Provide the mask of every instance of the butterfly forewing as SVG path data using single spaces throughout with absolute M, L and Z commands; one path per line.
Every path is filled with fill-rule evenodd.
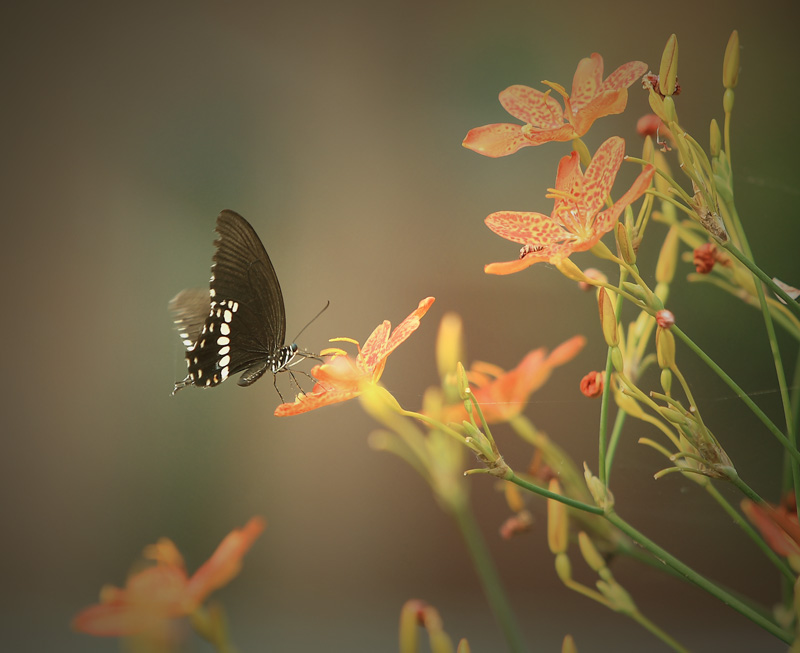
M 209 291 L 200 295 L 201 291 L 185 290 L 169 303 L 185 346 L 189 375 L 176 389 L 189 385 L 213 387 L 239 371 L 247 370 L 239 384 L 248 385 L 258 379 L 263 372 L 274 367 L 284 343 L 285 331 L 285 314 L 282 294 L 274 268 L 258 236 L 246 220 L 233 211 L 225 210 L 218 216 L 216 230 L 218 234 Z

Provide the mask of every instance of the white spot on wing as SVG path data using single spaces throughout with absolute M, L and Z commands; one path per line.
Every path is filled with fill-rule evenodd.
M 224 323 L 220 325 L 220 332 L 224 335 L 229 335 L 230 333 L 230 328 L 228 324 Z
M 224 319 L 226 323 L 230 323 L 232 319 L 232 313 L 231 311 L 226 309 L 224 312 Z
M 230 339 L 226 336 L 219 336 L 216 341 L 218 345 L 222 346 L 230 344 Z
M 226 355 L 220 359 L 218 363 L 219 367 L 223 368 L 227 367 L 230 362 L 230 356 Z

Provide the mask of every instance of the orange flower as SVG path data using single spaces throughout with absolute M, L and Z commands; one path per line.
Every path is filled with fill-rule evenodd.
M 381 376 L 388 356 L 418 328 L 420 321 L 434 301 L 434 297 L 428 297 L 420 302 L 417 309 L 398 325 L 392 333 L 390 321 L 385 321 L 375 329 L 361 348 L 355 360 L 345 355 L 335 355 L 331 361 L 312 368 L 311 374 L 319 381 L 311 393 L 297 395 L 293 403 L 284 403 L 278 406 L 274 414 L 278 416 L 289 416 L 307 412 L 331 404 L 348 400 L 362 394 L 363 383 L 377 383 Z
M 554 141 L 565 142 L 584 135 L 596 119 L 608 115 L 621 113 L 625 108 L 627 100 L 627 88 L 647 71 L 647 64 L 637 61 L 629 62 L 621 66 L 603 81 L 603 58 L 596 53 L 580 61 L 573 79 L 572 94 L 568 95 L 561 85 L 546 81 L 542 82 L 563 97 L 565 109 L 550 94 L 551 90 L 544 93 L 526 86 L 514 85 L 499 94 L 501 105 L 514 117 L 526 123 L 525 125 L 502 123 L 488 125 L 470 130 L 463 142 L 464 146 L 486 156 L 499 157 L 511 154 L 523 147 Z
M 480 406 L 487 423 L 495 423 L 509 420 L 521 413 L 527 404 L 530 395 L 544 385 L 554 368 L 566 363 L 576 356 L 585 344 L 586 340 L 583 336 L 575 336 L 557 347 L 548 356 L 544 347 L 529 352 L 513 370 L 506 372 L 493 365 L 479 362 L 474 363 L 468 375 L 473 389 L 473 393 Z M 467 417 L 462 404 L 451 406 L 451 413 L 447 417 L 447 421 L 459 421 Z
M 586 397 L 593 398 L 601 396 L 603 392 L 605 372 L 592 371 L 583 377 L 580 383 L 580 390 Z
M 485 266 L 485 272 L 492 274 L 509 274 L 520 271 L 540 261 L 547 261 L 556 264 L 574 252 L 591 249 L 605 233 L 613 229 L 622 211 L 645 192 L 655 172 L 653 165 L 647 165 L 627 192 L 609 208 L 601 210 L 610 192 L 624 156 L 625 143 L 621 137 L 611 137 L 599 147 L 585 173 L 581 172 L 578 152 L 562 158 L 558 168 L 555 187 L 546 196 L 556 201 L 550 217 L 539 213 L 505 211 L 493 213 L 486 218 L 485 223 L 495 233 L 511 241 L 523 244 L 519 259 L 510 262 L 494 263 Z
M 244 527 L 228 534 L 208 561 L 203 564 L 190 579 L 187 575 L 182 556 L 172 542 L 165 538 L 145 549 L 145 557 L 158 563 L 129 577 L 124 590 L 107 585 L 101 592 L 101 603 L 86 608 L 74 618 L 72 625 L 75 630 L 98 636 L 129 636 L 156 630 L 169 620 L 190 615 L 201 606 L 209 594 L 231 581 L 240 571 L 242 558 L 265 527 L 264 519 L 255 516 Z
M 785 557 L 792 556 L 800 556 L 800 528 L 793 495 L 788 493 L 781 505 L 776 507 L 766 503 L 759 504 L 747 499 L 741 500 L 741 508 L 750 521 L 757 527 L 767 544 L 777 553 Z

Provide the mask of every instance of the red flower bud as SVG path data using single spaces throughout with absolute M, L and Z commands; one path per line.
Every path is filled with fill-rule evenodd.
M 601 372 L 593 371 L 583 377 L 580 383 L 580 390 L 586 397 L 595 398 L 601 395 L 603 391 L 605 373 Z
M 701 274 L 707 274 L 711 272 L 717 260 L 717 249 L 714 243 L 705 243 L 705 244 L 695 249 L 693 253 L 693 261 L 697 272 Z
M 662 309 L 656 313 L 656 321 L 659 327 L 663 329 L 668 329 L 675 324 L 675 319 L 674 315 L 670 310 Z

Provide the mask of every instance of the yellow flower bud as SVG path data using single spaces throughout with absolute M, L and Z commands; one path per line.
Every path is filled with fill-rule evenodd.
M 654 89 L 650 88 L 649 91 L 649 98 L 648 98 L 650 106 L 653 111 L 665 124 L 669 122 L 664 105 L 664 102 L 662 98 Z
M 615 348 L 619 342 L 618 326 L 611 298 L 604 288 L 601 288 L 598 293 L 598 303 L 599 313 L 603 334 L 607 344 Z
M 738 31 L 734 30 L 731 35 L 727 44 L 723 62 L 723 84 L 726 89 L 731 89 L 735 88 L 738 82 L 738 76 L 740 64 L 740 52 Z
M 568 557 L 565 553 L 561 553 L 555 556 L 555 569 L 560 580 L 565 583 L 571 580 L 571 564 Z
M 644 141 L 642 153 L 642 159 L 646 161 L 653 161 L 654 153 L 655 149 L 652 137 L 648 135 Z
M 672 34 L 669 38 L 663 52 L 659 72 L 659 89 L 662 95 L 666 96 L 670 96 L 674 93 L 677 79 L 678 57 L 678 44 L 676 35 Z
M 666 123 L 669 127 L 670 123 L 677 123 L 677 114 L 674 101 L 671 96 L 664 97 L 663 105 L 665 114 L 667 118 Z
M 589 567 L 596 572 L 605 567 L 606 567 L 606 562 L 594 545 L 591 539 L 585 532 L 581 531 L 578 536 L 579 546 L 582 554 Z
M 729 88 L 724 92 L 723 99 L 723 108 L 726 113 L 731 113 L 734 105 L 734 91 Z
M 673 334 L 669 330 L 658 326 L 656 332 L 656 349 L 659 366 L 663 369 L 671 369 L 675 364 L 675 342 Z
M 561 653 L 578 653 L 573 637 L 568 633 L 564 638 L 562 645 Z
M 660 378 L 660 382 L 665 394 L 669 395 L 670 394 L 672 379 L 672 374 L 671 370 L 667 369 L 662 369 Z
M 619 255 L 627 264 L 634 264 L 636 261 L 636 254 L 632 245 L 628 230 L 622 222 L 618 222 L 616 226 L 616 238 Z
M 586 277 L 576 264 L 572 262 L 569 258 L 565 258 L 556 263 L 556 267 L 563 275 L 572 280 L 579 282 L 586 282 Z
M 601 482 L 599 478 L 593 475 L 584 461 L 584 475 L 587 486 L 597 506 L 601 507 L 605 512 L 609 512 L 614 507 L 614 499 L 613 495 L 607 487 Z
M 455 371 L 458 362 L 464 360 L 463 325 L 460 315 L 453 312 L 449 312 L 442 317 L 437 337 L 436 348 L 436 360 L 440 378 L 444 379 Z
M 624 372 L 624 362 L 621 350 L 616 346 L 611 348 L 611 361 L 614 368 L 617 372 Z
M 712 119 L 710 126 L 710 153 L 713 159 L 719 157 L 721 151 L 722 143 L 721 131 L 717 122 L 716 119 Z
M 567 506 L 563 503 L 554 499 L 548 499 L 547 503 L 548 525 L 547 523 L 548 544 L 550 549 L 553 554 L 558 554 L 565 553 L 567 549 L 568 539 L 568 523 Z M 561 494 L 561 488 L 557 478 L 551 478 L 548 489 L 552 492 L 557 494 Z
M 669 283 L 673 280 L 678 257 L 679 241 L 678 227 L 675 225 L 670 228 L 667 234 L 662 245 L 657 264 L 655 273 L 656 281 L 660 283 Z

